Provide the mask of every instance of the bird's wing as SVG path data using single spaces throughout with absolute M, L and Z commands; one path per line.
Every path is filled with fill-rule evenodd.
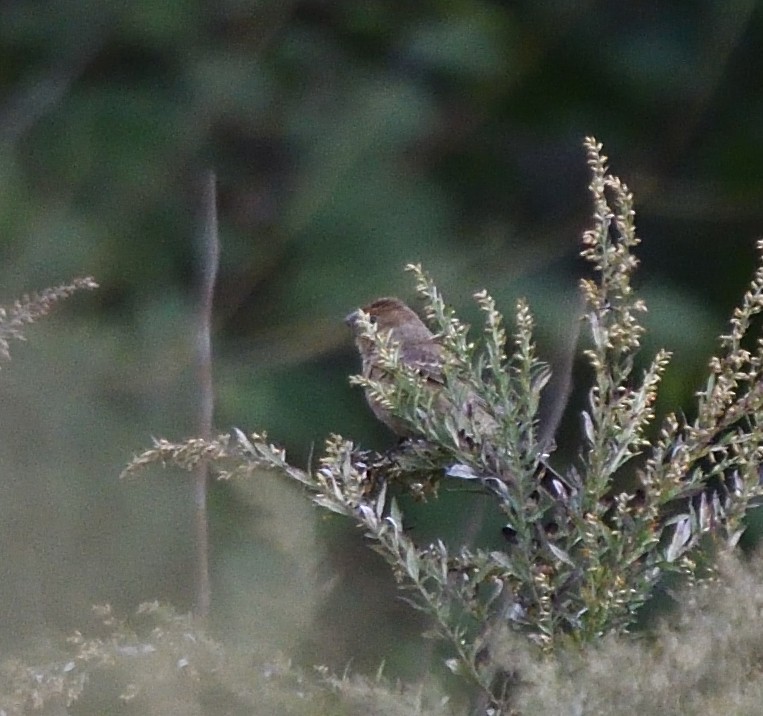
M 438 344 L 431 341 L 406 345 L 403 350 L 402 355 L 403 361 L 408 365 L 416 370 L 429 381 L 442 385 L 444 381 L 442 367 L 442 347 Z

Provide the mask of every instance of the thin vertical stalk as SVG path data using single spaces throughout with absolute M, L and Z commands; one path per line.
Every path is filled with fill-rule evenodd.
M 203 440 L 211 440 L 214 405 L 212 367 L 211 329 L 214 292 L 219 260 L 219 238 L 217 208 L 216 176 L 214 171 L 210 170 L 203 175 L 200 200 L 200 227 L 197 237 L 199 264 L 199 294 L 196 339 L 196 365 L 199 397 L 198 434 Z M 194 472 L 195 538 L 196 564 L 195 593 L 195 610 L 198 617 L 206 619 L 209 613 L 211 600 L 211 585 L 209 569 L 209 532 L 207 502 L 209 469 L 207 461 L 201 461 Z

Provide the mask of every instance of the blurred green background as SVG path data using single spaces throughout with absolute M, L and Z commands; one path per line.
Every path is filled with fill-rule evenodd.
M 643 262 L 637 282 L 649 304 L 647 350 L 663 345 L 676 353 L 664 387 L 662 406 L 689 411 L 719 333 L 754 270 L 754 242 L 763 228 L 763 12 L 753 0 L 678 0 L 668 3 L 436 0 L 149 2 L 7 0 L 0 7 L 0 283 L 3 302 L 77 275 L 95 275 L 101 290 L 69 300 L 54 316 L 33 327 L 0 373 L 0 531 L 0 648 L 83 625 L 94 602 L 110 601 L 127 610 L 143 599 L 162 598 L 186 610 L 192 604 L 192 495 L 186 475 L 157 472 L 124 483 L 116 479 L 125 462 L 157 436 L 178 439 L 195 434 L 194 319 L 201 181 L 209 167 L 217 172 L 222 249 L 214 334 L 218 429 L 266 430 L 303 467 L 331 431 L 380 449 L 394 443 L 346 380 L 358 363 L 342 317 L 379 294 L 414 298 L 405 263 L 422 262 L 463 317 L 476 321 L 472 292 L 486 287 L 508 314 L 520 294 L 528 297 L 538 318 L 541 350 L 553 365 L 562 362 L 576 327 L 579 238 L 590 216 L 583 136 L 594 134 L 636 196 Z M 394 582 L 351 525 L 316 513 L 304 496 L 276 476 L 262 475 L 248 485 L 224 484 L 212 487 L 214 616 L 221 633 L 306 660 L 374 669 L 380 660 L 423 668 L 416 616 L 395 599 Z M 578 360 L 575 393 L 558 442 L 574 446 L 587 373 Z M 430 525 L 413 517 L 413 528 L 429 535 Z

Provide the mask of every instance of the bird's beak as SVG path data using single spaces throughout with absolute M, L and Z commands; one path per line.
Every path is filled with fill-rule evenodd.
M 347 315 L 344 320 L 345 324 L 354 329 L 356 324 L 359 317 L 359 311 L 355 310 Z

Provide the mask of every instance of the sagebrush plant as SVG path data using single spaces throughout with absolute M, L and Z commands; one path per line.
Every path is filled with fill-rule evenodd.
M 98 285 L 92 277 L 74 278 L 70 283 L 47 288 L 39 292 L 26 295 L 15 301 L 9 306 L 0 306 L 0 359 L 10 360 L 10 344 L 12 340 L 25 340 L 24 328 L 33 323 L 40 318 L 48 314 L 55 304 L 80 290 L 94 290 Z
M 26 708 L 39 709 L 53 697 L 71 702 L 80 696 L 87 677 L 79 673 L 71 674 L 67 661 L 56 660 L 59 654 L 51 655 L 49 650 L 46 655 L 48 663 L 44 669 L 36 670 L 19 658 L 7 658 L 0 662 L 0 713 L 23 713 Z M 11 341 L 26 341 L 25 329 L 50 312 L 56 304 L 80 290 L 94 290 L 98 285 L 92 277 L 73 278 L 69 283 L 46 288 L 38 292 L 25 295 L 6 306 L 0 306 L 0 360 L 8 361 L 11 357 Z
M 64 711 L 70 705 L 78 713 L 208 714 L 215 713 L 321 715 L 345 714 L 446 716 L 465 712 L 431 687 L 401 687 L 378 674 L 369 678 L 348 674 L 336 678 L 323 668 L 304 673 L 282 655 L 264 655 L 253 645 L 245 651 L 211 638 L 194 618 L 154 602 L 142 603 L 127 617 L 117 615 L 108 605 L 95 606 L 93 622 L 58 645 L 50 643 L 0 658 L 0 711 L 11 716 Z M 654 714 L 710 716 L 721 712 L 744 716 L 758 716 L 763 695 L 763 679 L 758 677 L 763 651 L 761 559 L 747 565 L 727 556 L 720 561 L 717 578 L 676 594 L 681 607 L 655 629 L 651 639 L 637 639 L 614 633 L 572 649 L 558 649 L 552 658 L 539 659 L 528 644 L 507 633 L 495 640 L 496 658 L 501 667 L 521 676 L 524 687 L 512 690 L 492 713 L 610 716 L 616 703 L 618 715 Z
M 337 435 L 330 436 L 318 469 L 303 471 L 290 465 L 283 452 L 258 433 L 248 437 L 238 430 L 212 441 L 192 440 L 178 444 L 161 440 L 131 463 L 127 472 L 154 461 L 189 468 L 206 459 L 215 464 L 221 477 L 241 476 L 267 467 L 280 471 L 311 489 L 316 504 L 356 520 L 391 567 L 410 603 L 433 617 L 435 634 L 448 642 L 453 653 L 446 665 L 475 683 L 495 710 L 507 706 L 511 672 L 498 655 L 506 631 L 520 632 L 547 655 L 575 643 L 580 649 L 608 635 L 625 633 L 659 581 L 672 572 L 693 577 L 703 535 L 712 534 L 716 543 L 733 548 L 744 528 L 744 515 L 760 494 L 763 344 L 745 347 L 752 318 L 763 309 L 763 265 L 759 268 L 710 366 L 708 382 L 699 394 L 693 422 L 674 412 L 665 417 L 655 441 L 648 440 L 659 384 L 671 355 L 661 349 L 641 371 L 636 368 L 644 328 L 640 319 L 646 308 L 630 282 L 637 265 L 633 197 L 624 183 L 608 172 L 601 145 L 591 138 L 585 141 L 592 178 L 593 226 L 583 237 L 583 256 L 591 264 L 595 277 L 581 282 L 591 343 L 585 352 L 594 374 L 588 405 L 582 416 L 582 444 L 573 465 L 549 467 L 554 446 L 541 441 L 538 419 L 540 397 L 551 371 L 535 352 L 533 314 L 524 300 L 516 304 L 511 336 L 492 298 L 484 290 L 474 295 L 486 319 L 480 337 L 473 337 L 445 302 L 434 282 L 419 266 L 411 266 L 428 321 L 444 346 L 443 387 L 448 404 L 458 406 L 472 393 L 492 422 L 487 432 L 467 411 L 435 411 L 423 376 L 401 362 L 397 345 L 365 317 L 359 320 L 364 336 L 376 344 L 383 368 L 393 380 L 381 383 L 358 376 L 353 377 L 418 437 L 381 456 Z M 476 486 L 490 496 L 506 521 L 504 550 L 463 547 L 449 550 L 442 540 L 420 545 L 404 530 L 402 513 L 391 489 L 432 500 L 443 478 Z M 636 482 L 625 492 L 615 480 L 627 466 Z
M 81 631 L 76 631 L 63 643 L 0 659 L 0 713 L 15 716 L 38 712 L 63 713 L 73 706 L 78 713 L 205 714 L 214 713 L 291 714 L 295 715 L 337 713 L 344 701 L 352 702 L 349 693 L 340 692 L 330 674 L 304 674 L 280 655 L 264 657 L 253 650 L 245 652 L 222 644 L 209 636 L 190 614 L 179 614 L 170 606 L 153 602 L 140 604 L 128 617 L 117 615 L 108 604 L 95 606 L 93 623 Z M 357 682 L 343 691 L 362 693 L 364 684 Z M 373 693 L 366 699 L 372 703 L 382 701 L 383 695 Z M 423 695 L 421 713 L 434 715 L 442 712 L 425 710 Z M 375 686 L 377 692 L 382 690 L 386 681 L 380 678 Z M 386 700 L 392 700 L 394 692 L 388 687 Z
M 720 554 L 717 561 L 715 578 L 684 588 L 677 593 L 678 607 L 652 629 L 647 639 L 613 633 L 575 649 L 559 649 L 552 659 L 537 659 L 512 643 L 506 643 L 502 661 L 506 668 L 515 668 L 531 687 L 515 691 L 512 703 L 516 713 L 600 716 L 654 714 L 665 716 L 706 715 L 726 713 L 736 716 L 756 716 L 760 714 L 763 689 L 760 668 L 763 652 L 761 556 L 743 562 L 731 554 Z

